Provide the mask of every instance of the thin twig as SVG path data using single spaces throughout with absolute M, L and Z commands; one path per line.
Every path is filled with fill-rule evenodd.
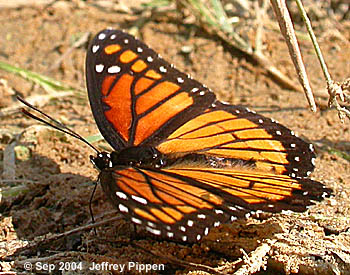
M 316 112 L 316 106 L 309 81 L 307 76 L 306 71 L 298 44 L 293 25 L 286 5 L 285 0 L 271 0 L 272 5 L 277 19 L 279 23 L 281 32 L 284 37 L 289 49 L 289 52 L 298 76 L 299 81 L 301 84 L 311 109 L 314 112 Z
M 262 37 L 264 22 L 264 16 L 266 13 L 267 1 L 269 0 L 263 0 L 262 6 L 260 8 L 259 3 L 259 1 L 256 1 L 255 4 L 255 8 L 257 20 L 257 24 L 258 24 L 256 32 L 255 41 L 255 47 L 254 51 L 260 53 L 262 52 Z
M 322 70 L 326 81 L 327 89 L 329 95 L 329 99 L 328 103 L 329 107 L 333 106 L 337 109 L 340 120 L 343 122 L 346 115 L 350 120 L 350 112 L 347 108 L 343 107 L 339 104 L 337 98 L 339 98 L 343 102 L 350 102 L 350 97 L 347 95 L 342 87 L 343 85 L 336 82 L 332 79 L 322 54 L 321 50 L 319 46 L 315 35 L 312 28 L 311 23 L 303 6 L 301 0 L 296 0 L 296 2 L 309 34 Z M 345 82 L 346 84 L 346 79 Z
M 72 53 L 74 49 L 78 48 L 84 44 L 88 42 L 88 37 L 89 39 L 90 32 L 86 32 L 70 47 L 57 59 L 55 63 L 50 66 L 48 70 L 49 72 L 54 70 L 58 68 L 64 59 Z
M 306 27 L 311 39 L 314 46 L 315 51 L 320 63 L 323 72 L 327 82 L 327 84 L 332 81 L 332 79 L 329 73 L 321 51 L 319 46 L 315 35 L 312 28 L 311 23 L 309 19 L 301 1 L 300 0 L 296 0 L 296 3 L 306 26 Z
M 102 225 L 110 223 L 121 219 L 121 217 L 120 216 L 116 216 L 93 224 L 84 225 L 80 227 L 61 233 L 57 234 L 50 234 L 42 236 L 36 238 L 32 241 L 26 246 L 17 250 L 16 253 L 17 254 L 23 251 L 29 250 L 57 240 L 71 235 L 82 231 L 86 231 Z

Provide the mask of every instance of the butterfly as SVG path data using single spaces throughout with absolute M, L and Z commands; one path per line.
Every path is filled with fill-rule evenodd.
M 158 54 L 136 38 L 120 30 L 106 29 L 97 34 L 90 43 L 86 59 L 86 76 L 89 100 L 94 117 L 101 134 L 115 151 L 101 152 L 89 158 L 100 171 L 99 180 L 105 195 L 127 220 L 144 227 L 147 231 L 162 238 L 190 242 L 200 241 L 212 228 L 260 211 L 279 212 L 283 210 L 304 211 L 315 201 L 319 201 L 332 192 L 325 185 L 307 178 L 315 166 L 315 155 L 313 146 L 299 138 L 288 128 L 245 107 L 227 104 L 217 100 L 215 95 L 209 88 L 183 73 L 167 62 Z

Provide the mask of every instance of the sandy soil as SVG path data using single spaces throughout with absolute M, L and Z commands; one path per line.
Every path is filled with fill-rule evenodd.
M 140 25 L 137 35 L 167 60 L 213 89 L 220 99 L 236 104 L 241 104 L 279 121 L 315 145 L 318 156 L 313 177 L 334 190 L 334 196 L 312 207 L 308 213 L 284 215 L 266 215 L 262 218 L 236 222 L 214 230 L 200 243 L 189 245 L 153 239 L 140 229 L 136 229 L 121 219 L 96 227 L 97 235 L 91 230 L 81 230 L 67 237 L 43 242 L 38 241 L 89 224 L 90 220 L 89 201 L 98 174 L 89 161 L 90 149 L 73 139 L 41 125 L 17 112 L 0 117 L 0 186 L 3 191 L 0 207 L 0 257 L 8 257 L 0 263 L 0 271 L 12 270 L 26 273 L 23 265 L 25 261 L 55 264 L 56 270 L 51 274 L 63 274 L 58 269 L 60 262 L 109 263 L 137 262 L 141 264 L 164 264 L 165 271 L 153 274 L 190 274 L 199 274 L 204 267 L 180 265 L 171 259 L 205 265 L 208 273 L 211 266 L 219 272 L 234 273 L 237 269 L 252 266 L 241 261 L 245 253 L 255 253 L 262 263 L 254 260 L 255 265 L 267 267 L 266 274 L 288 273 L 313 274 L 350 274 L 350 132 L 349 121 L 341 124 L 335 110 L 326 109 L 326 98 L 316 98 L 319 105 L 318 113 L 311 113 L 303 94 L 285 89 L 250 58 L 230 47 L 216 36 L 206 32 L 188 16 L 184 18 L 174 12 L 152 13 L 140 13 L 140 2 L 109 5 L 112 1 L 55 1 L 49 5 L 24 5 L 18 8 L 0 8 L 0 60 L 53 78 L 85 92 L 48 100 L 48 92 L 39 86 L 12 74 L 0 70 L 0 109 L 16 105 L 14 93 L 24 97 L 39 96 L 41 108 L 85 137 L 99 133 L 86 101 L 84 67 L 87 42 L 70 51 L 72 44 L 86 33 L 93 35 L 108 26 L 127 30 Z M 341 19 L 342 13 L 335 13 L 336 21 L 327 20 L 327 16 L 314 14 L 314 27 L 331 73 L 336 81 L 341 81 L 350 76 L 349 55 L 350 23 Z M 273 61 L 274 65 L 296 82 L 296 75 L 285 44 L 272 18 L 265 27 L 263 35 L 263 53 Z M 324 89 L 325 82 L 309 40 L 301 37 L 300 42 L 313 89 L 319 91 Z M 107 201 L 99 185 L 91 203 L 97 222 L 118 215 Z M 295 27 L 304 33 L 300 20 L 296 18 Z M 255 29 L 248 29 L 247 36 L 254 37 Z M 192 46 L 190 53 L 184 53 L 183 46 Z M 27 240 L 32 247 L 24 249 Z M 44 269 L 36 274 L 48 274 Z M 89 274 L 77 271 L 69 274 Z M 135 266 L 130 273 L 138 273 Z M 62 62 L 55 63 L 64 55 Z

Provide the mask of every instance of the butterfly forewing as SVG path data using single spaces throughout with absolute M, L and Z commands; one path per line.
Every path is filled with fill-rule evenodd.
M 226 105 L 217 101 L 208 109 L 180 127 L 155 147 L 164 154 L 174 154 L 182 156 L 191 153 L 201 154 L 227 160 L 223 166 L 231 167 L 241 163 L 249 164 L 249 168 L 277 174 L 286 174 L 295 177 L 306 177 L 314 168 L 315 154 L 312 145 L 295 136 L 293 132 L 282 125 L 270 119 L 257 114 L 250 110 L 241 106 Z
M 215 100 L 215 95 L 201 84 L 180 72 L 164 60 L 156 53 L 134 37 L 123 32 L 114 30 L 104 30 L 95 37 L 89 47 L 86 62 L 87 83 L 90 101 L 95 119 L 102 134 L 115 150 L 130 146 L 135 146 L 150 143 L 165 137 L 186 121 L 203 111 Z

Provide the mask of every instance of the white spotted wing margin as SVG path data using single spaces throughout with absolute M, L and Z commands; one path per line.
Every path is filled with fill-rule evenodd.
M 315 201 L 321 200 L 330 191 L 321 184 L 308 179 L 292 179 L 286 175 L 260 174 L 234 169 L 203 168 L 191 167 L 160 169 L 148 169 L 132 167 L 116 167 L 103 170 L 100 175 L 100 181 L 105 194 L 112 203 L 127 220 L 141 226 L 154 235 L 174 241 L 195 242 L 200 240 L 209 233 L 210 229 L 224 223 L 228 223 L 237 219 L 244 218 L 257 211 L 278 212 L 283 210 L 304 211 Z

